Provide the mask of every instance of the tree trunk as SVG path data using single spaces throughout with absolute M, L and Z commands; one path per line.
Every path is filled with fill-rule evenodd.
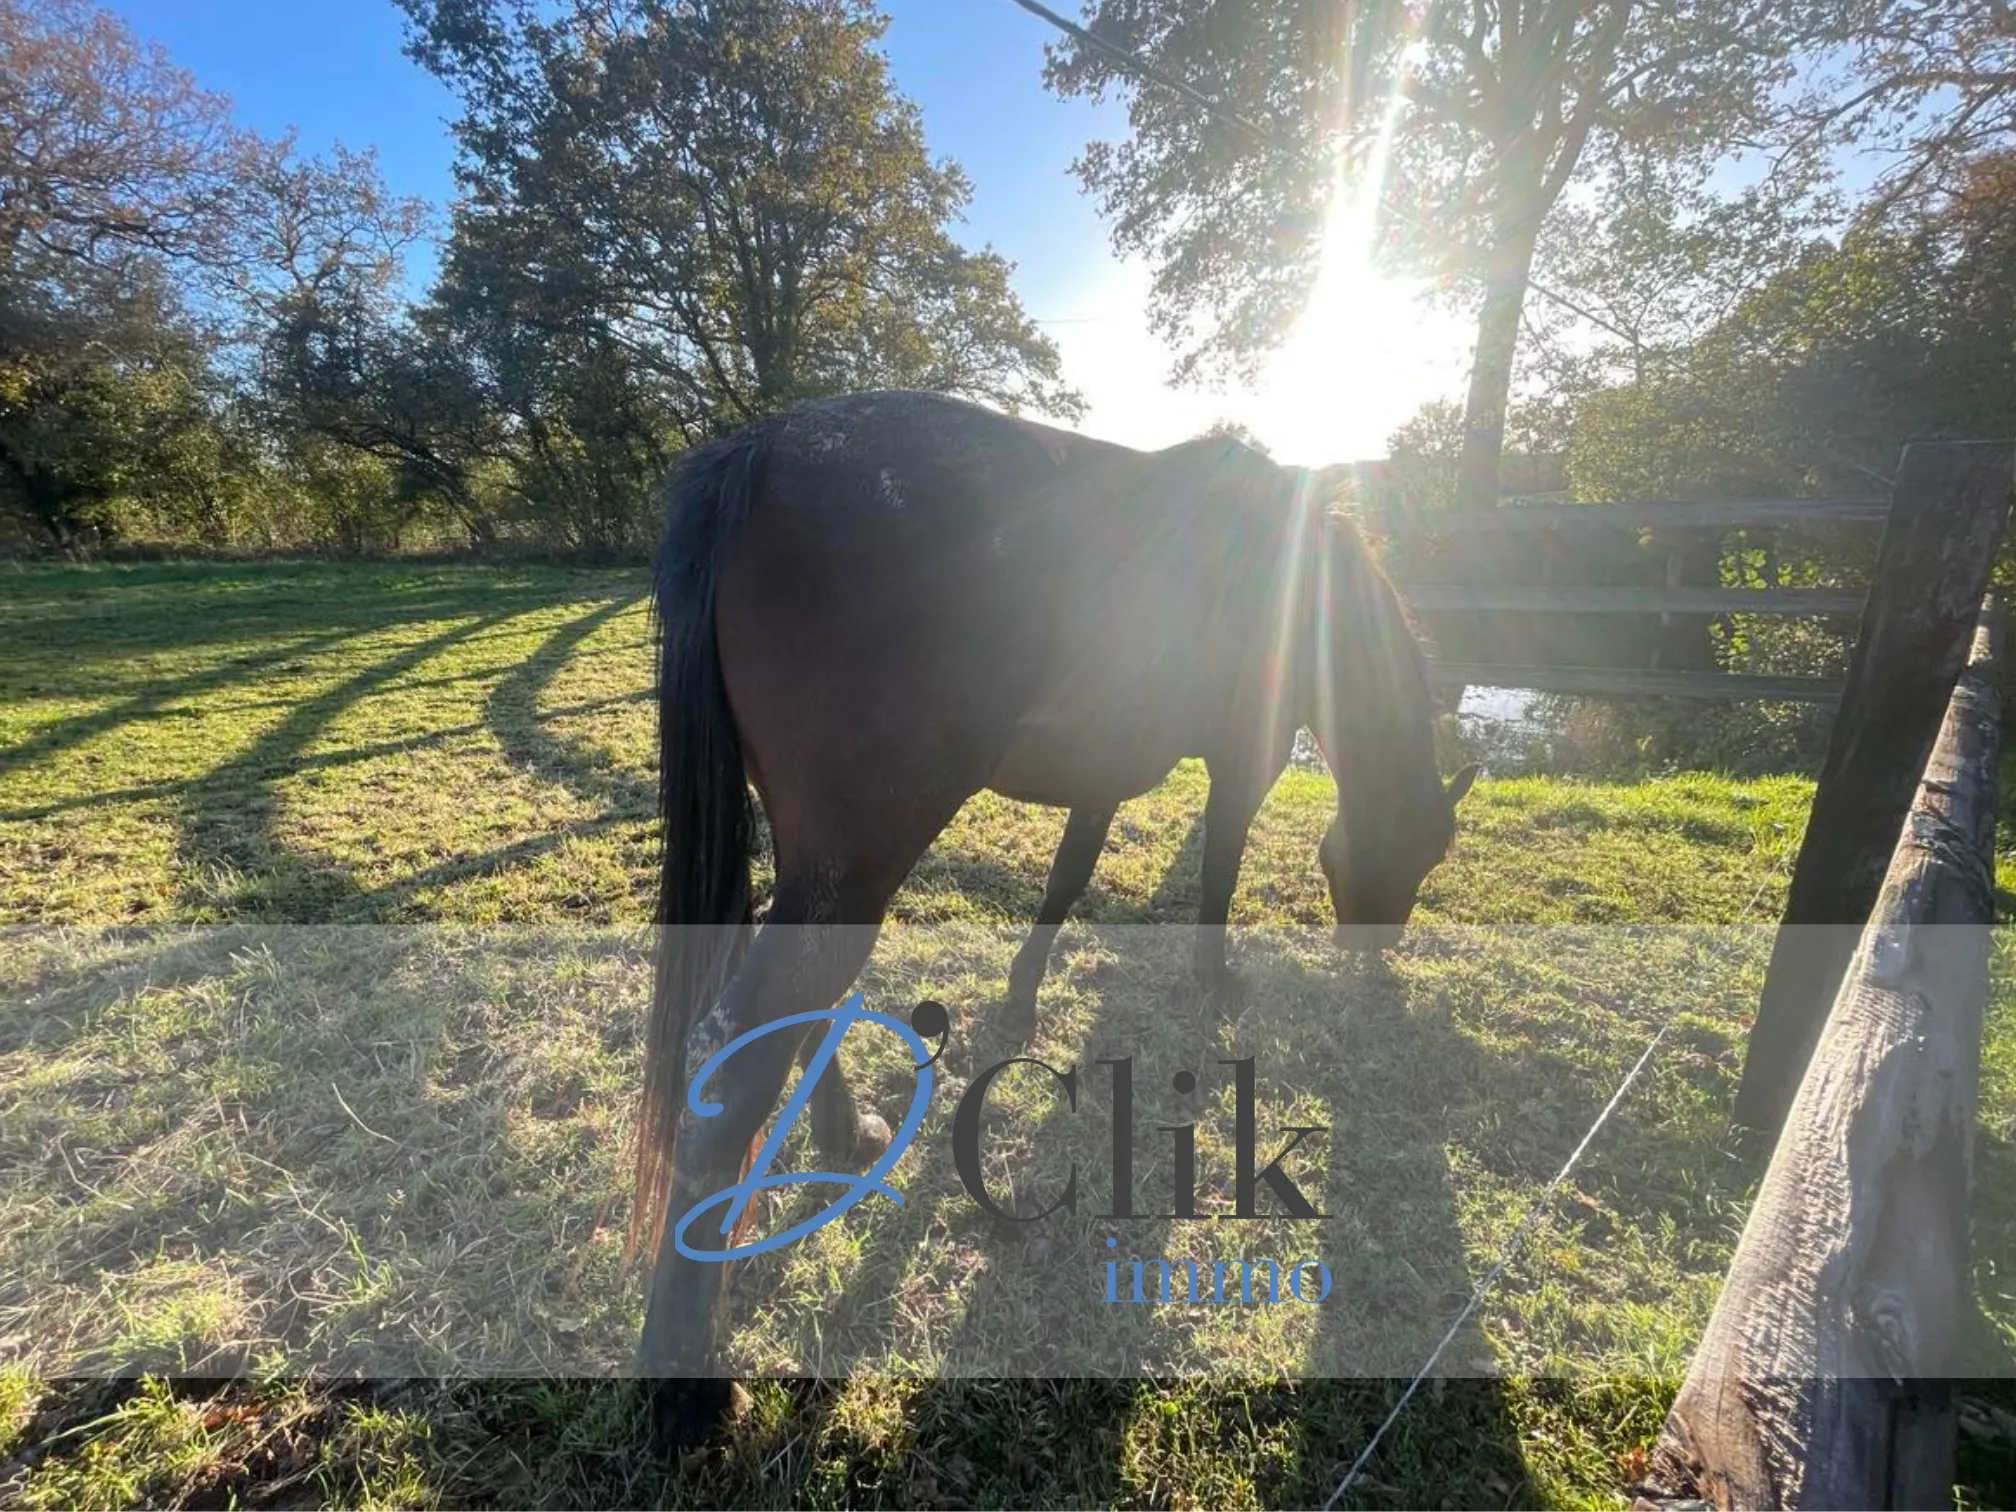
M 1844 693 L 1837 712 L 1752 1029 L 1733 1115 L 1737 1125 L 1775 1136 L 1794 1094 L 1897 845 L 1954 684 L 1966 660 L 1977 614 L 2009 511 L 2015 451 L 2009 443 L 1916 443 L 1905 449 Z
M 479 552 L 487 550 L 496 543 L 496 524 L 487 511 L 478 504 L 470 490 L 460 478 L 449 471 L 442 481 L 442 490 L 451 510 L 464 530 L 471 547 Z
M 1538 224 L 1508 224 L 1499 230 L 1489 262 L 1466 403 L 1464 438 L 1458 466 L 1455 505 L 1459 510 L 1482 510 L 1497 506 L 1500 465 L 1517 340 L 1534 257 Z

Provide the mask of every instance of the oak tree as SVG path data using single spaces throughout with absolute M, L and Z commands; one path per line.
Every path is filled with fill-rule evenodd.
M 1375 0 L 1346 5 L 1329 0 L 1089 0 L 1089 33 L 1218 103 L 1206 111 L 1181 92 L 1135 81 L 1112 51 L 1074 39 L 1052 47 L 1046 77 L 1060 93 L 1126 92 L 1132 133 L 1123 141 L 1090 143 L 1077 169 L 1110 218 L 1117 247 L 1151 261 L 1156 323 L 1184 348 L 1184 364 L 1250 365 L 1291 327 L 1318 267 L 1328 218 L 1349 194 L 1375 197 L 1382 258 L 1478 293 L 1477 326 L 1457 483 L 1459 503 L 1475 508 L 1493 503 L 1516 345 L 1540 235 L 1570 186 L 1632 160 L 1654 159 L 1702 174 L 1734 142 L 1767 120 L 1802 44 L 1822 31 L 1831 9 L 1815 0 Z M 1351 360 L 1347 333 L 1340 333 L 1339 362 Z
M 806 397 L 880 385 L 922 386 L 1069 417 L 1081 403 L 1060 378 L 1058 354 L 1015 299 L 1002 257 L 962 247 L 950 233 L 971 192 L 956 165 L 929 157 L 916 108 L 896 92 L 877 42 L 886 23 L 862 0 L 584 0 L 556 8 L 512 0 L 400 0 L 410 19 L 410 52 L 459 94 L 459 208 L 446 273 L 459 309 L 515 348 L 613 355 L 663 403 L 672 438 L 695 438 Z

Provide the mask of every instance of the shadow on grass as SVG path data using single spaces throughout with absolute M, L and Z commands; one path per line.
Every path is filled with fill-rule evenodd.
M 850 1464 L 849 1486 L 896 1484 L 945 1504 L 1158 1504 L 1176 1498 L 1294 1505 L 1323 1500 L 1468 1296 L 1470 1275 L 1444 1148 L 1451 1134 L 1442 1086 L 1485 1079 L 1476 1048 L 1441 1011 L 1412 1012 L 1392 974 L 1250 946 L 1253 1006 L 1229 1024 L 1198 995 L 1188 974 L 1202 818 L 1196 820 L 1139 917 L 1186 920 L 1179 928 L 1066 931 L 1028 1055 L 1078 1077 L 1074 1109 L 1040 1070 L 1009 1073 L 996 1086 L 1004 1117 L 987 1121 L 989 1190 L 1001 1204 L 1034 1215 L 1077 1180 L 1078 1210 L 1023 1223 L 987 1215 L 961 1192 L 942 1115 L 926 1125 L 904 1167 L 910 1219 L 879 1224 L 865 1236 L 844 1295 L 817 1308 L 831 1372 L 854 1336 L 900 1336 L 904 1318 L 935 1309 L 957 1315 L 933 1367 L 949 1375 L 906 1382 L 899 1453 L 881 1441 L 850 1449 L 840 1428 L 800 1423 Z M 1169 1205 L 1167 1128 L 1201 1113 L 1229 1126 L 1232 1092 L 1220 1062 L 1252 1055 L 1261 1067 L 1263 1165 L 1281 1145 L 1279 1077 L 1291 1103 L 1313 1098 L 1331 1110 L 1337 1148 L 1321 1152 L 1323 1236 L 1277 1254 L 1281 1262 L 1329 1260 L 1336 1290 L 1294 1383 L 1279 1380 L 1280 1352 L 1249 1351 L 1241 1375 L 1237 1319 L 1195 1341 L 1156 1304 L 1099 1303 L 1106 1258 L 1117 1254 L 1119 1296 L 1131 1293 L 1133 1258 L 1196 1259 L 1208 1285 L 1211 1258 L 1248 1259 L 1260 1249 L 1215 1226 L 1224 1243 L 1199 1249 L 1200 1226 L 1165 1215 L 1114 1219 L 1107 1153 L 1114 1059 L 1134 1060 L 1133 1215 L 1156 1215 Z M 1497 1380 L 1440 1379 L 1349 1504 L 1382 1504 L 1400 1496 L 1502 1503 L 1527 1486 L 1517 1431 Z M 948 1109 L 980 1069 L 1019 1052 L 988 1025 L 1017 927 L 978 974 L 978 1002 L 951 1001 L 962 1033 L 945 1059 L 941 1108 Z M 747 1429 L 718 1465 L 680 1495 L 725 1501 L 808 1500 L 808 1483 L 719 1479 L 747 1450 Z M 788 1261 L 746 1263 L 728 1305 L 743 1315 L 785 1287 Z M 1200 1149 L 1199 1198 L 1221 1216 L 1231 1206 L 1231 1157 L 1222 1142 Z M 887 963 L 869 968 L 885 996 L 954 995 Z M 1476 1374 L 1485 1351 L 1474 1323 L 1457 1342 L 1458 1376 Z M 1184 1379 L 1210 1349 L 1228 1345 L 1230 1363 Z M 1186 1098 L 1167 1084 L 1178 1068 L 1198 1078 Z M 1543 1060 L 1533 1074 L 1552 1081 L 1559 1069 Z M 932 1424 L 962 1425 L 939 1443 Z
M 609 1097 L 635 1047 L 632 1020 L 646 998 L 648 938 L 641 932 L 246 926 L 200 931 L 39 932 L 15 937 L 0 984 L 0 1066 L 35 1066 L 35 1074 L 0 1089 L 0 1170 L 5 1170 L 9 1220 L 0 1230 L 0 1334 L 39 1370 L 269 1376 L 278 1368 L 371 1376 L 521 1376 L 539 1369 L 597 1370 L 625 1355 L 636 1322 L 608 1220 L 629 1110 Z
M 877 1438 L 874 1413 L 834 1412 L 830 1392 L 766 1382 L 761 1392 L 797 1404 L 783 1415 L 847 1470 L 809 1460 L 803 1478 L 749 1480 L 733 1467 L 772 1462 L 773 1430 L 746 1426 L 727 1450 L 680 1481 L 676 1499 L 739 1504 L 783 1500 L 872 1504 L 1035 1505 L 1163 1504 L 1173 1499 L 1291 1505 L 1322 1501 L 1467 1297 L 1470 1277 L 1443 1150 L 1449 1131 L 1433 1083 L 1482 1077 L 1474 1048 L 1441 1013 L 1411 1014 L 1392 975 L 1257 951 L 1254 1008 L 1229 1025 L 1193 988 L 1188 965 L 1203 822 L 1196 816 L 1149 900 L 1087 897 L 1094 916 L 1183 922 L 1174 928 L 1065 931 L 1029 1050 L 1004 1042 L 988 1023 L 1020 925 L 1003 930 L 996 958 L 978 972 L 978 1001 L 951 1002 L 961 1032 L 945 1061 L 941 1108 L 948 1109 L 980 1069 L 1020 1052 L 1078 1074 L 1075 1110 L 1033 1069 L 995 1083 L 1006 1117 L 988 1120 L 990 1190 L 1004 1205 L 1038 1213 L 1077 1176 L 1078 1211 L 1023 1223 L 989 1216 L 965 1198 L 950 1158 L 946 1117 L 927 1123 L 904 1167 L 914 1220 L 880 1223 L 865 1236 L 844 1295 L 818 1308 L 830 1372 L 847 1347 L 845 1334 L 899 1336 L 903 1316 L 947 1308 L 958 1314 L 934 1366 L 950 1375 L 903 1382 L 901 1428 Z M 1331 1260 L 1336 1292 L 1299 1383 L 1278 1380 L 1281 1357 L 1260 1351 L 1198 1379 L 1166 1374 L 1199 1364 L 1157 1304 L 1097 1303 L 1109 1254 L 1124 1297 L 1134 1257 L 1196 1258 L 1247 1258 L 1256 1248 L 1235 1238 L 1200 1252 L 1197 1223 L 1177 1228 L 1172 1216 L 1113 1219 L 1106 1150 L 1114 1084 L 1104 1060 L 1135 1060 L 1133 1214 L 1155 1215 L 1169 1205 L 1165 1127 L 1203 1112 L 1228 1125 L 1231 1091 L 1218 1061 L 1254 1055 L 1266 1079 L 1280 1069 L 1336 1112 L 1338 1149 L 1322 1153 L 1324 1236 L 1278 1258 Z M 1517 1432 L 1497 1380 L 1439 1380 L 1349 1504 L 1382 1504 L 1408 1495 L 1502 1504 L 1527 1485 Z M 1041 881 L 989 859 L 944 858 L 961 891 L 1036 907 Z M 759 1308 L 787 1285 L 788 1262 L 745 1263 L 728 1298 L 732 1315 Z M 1230 1205 L 1230 1156 L 1221 1145 L 1200 1154 L 1200 1197 L 1221 1212 Z M 951 995 L 887 962 L 869 967 L 885 996 Z M 1483 1346 L 1473 1324 L 1458 1345 L 1471 1371 Z M 1199 1079 L 1188 1099 L 1167 1084 L 1179 1067 Z M 1261 1143 L 1279 1148 L 1275 1124 L 1263 1120 Z
M 180 564 L 153 569 L 82 570 L 35 597 L 9 592 L 0 620 L 18 645 L 61 648 L 68 664 L 90 670 L 95 682 L 100 661 L 120 665 L 136 646 L 153 655 L 190 653 L 293 630 L 353 637 L 483 610 L 551 608 L 609 596 L 609 574 L 555 571 L 521 574 L 463 569 L 427 570 L 357 563 L 334 571 L 326 564 L 265 564 L 251 570 Z M 472 602 L 471 584 L 480 582 L 480 601 Z
M 485 719 L 454 725 L 444 725 L 410 736 L 302 755 L 244 775 L 267 781 L 301 773 L 332 771 L 363 762 L 440 747 L 453 741 L 494 727 Z M 0 822 L 39 820 L 72 811 L 175 797 L 208 780 L 207 774 L 97 791 L 0 811 Z M 649 697 L 647 693 L 613 695 L 550 708 L 544 714 L 547 719 L 593 714 L 623 704 L 639 702 Z M 406 690 L 449 682 L 489 680 L 488 672 L 459 678 L 409 681 L 401 685 Z M 291 699 L 266 705 L 293 708 L 297 701 Z
M 311 921 L 359 917 L 362 890 L 347 869 L 290 852 L 275 833 L 280 810 L 274 790 L 275 774 L 286 774 L 329 725 L 350 708 L 394 680 L 516 614 L 511 610 L 492 610 L 404 647 L 330 688 L 297 703 L 283 720 L 182 790 L 178 816 L 180 870 L 197 880 L 195 892 L 186 887 L 182 906 L 195 916 Z
M 1184 1460 L 1182 1495 L 1296 1505 L 1322 1501 L 1466 1303 L 1471 1287 L 1597 1115 L 1658 1020 L 1700 985 L 1673 973 L 1674 960 L 1703 964 L 1685 939 L 1643 1001 L 1618 977 L 1587 989 L 1612 1027 L 1587 1054 L 1555 1048 L 1567 1024 L 1538 1019 L 1516 1029 L 1465 1021 L 1436 989 L 1436 943 L 1417 943 L 1405 976 L 1246 942 L 1254 1003 L 1217 1040 L 1188 1007 L 1187 930 L 1154 930 L 1152 947 L 1064 941 L 1070 964 L 1047 994 L 1036 1054 L 1057 1069 L 1081 1068 L 1075 1114 L 1046 1083 L 1033 1133 L 988 1125 L 1005 1146 L 989 1177 L 1037 1206 L 1061 1192 L 1070 1165 L 1081 1164 L 1080 1211 L 1025 1226 L 985 1220 L 970 1203 L 943 1205 L 927 1229 L 896 1223 L 869 1237 L 847 1293 L 881 1327 L 934 1297 L 950 1299 L 960 1318 L 943 1357 L 957 1368 L 1045 1369 L 1062 1341 L 1134 1382 L 1074 1409 L 1079 1443 L 1112 1450 L 1111 1468 L 1087 1488 L 1050 1485 L 1030 1500 L 1158 1502 L 1155 1465 Z M 1475 1321 L 1461 1329 L 1354 1489 L 1346 1505 L 1507 1504 L 1539 1495 L 1537 1475 L 1578 1495 L 1603 1495 L 1629 1478 L 1588 1418 L 1642 1437 L 1655 1432 L 1674 1363 L 1606 1306 L 1607 1275 L 1586 1279 L 1597 1300 L 1586 1308 L 1546 1295 L 1558 1256 L 1587 1242 L 1598 1258 L 1634 1233 L 1670 1250 L 1656 1284 L 1694 1302 L 1720 1274 L 1735 1215 L 1756 1173 L 1726 1149 L 1719 1112 L 1731 1075 L 1713 1040 L 1683 1026 L 1669 1040 L 1674 1062 L 1612 1121 L 1576 1181 L 1543 1213 L 1531 1271 L 1516 1265 L 1486 1311 L 1537 1351 L 1498 1358 Z M 1135 1055 L 1136 1214 L 1165 1210 L 1168 1126 L 1197 1113 L 1164 1088 L 1172 1065 L 1251 1054 L 1261 1068 L 1263 1161 L 1283 1126 L 1327 1107 L 1336 1145 L 1322 1162 L 1323 1208 L 1334 1220 L 1303 1248 L 1258 1224 L 1254 1243 L 1199 1241 L 1198 1226 L 1153 1218 L 1100 1224 L 1108 1058 Z M 1216 1332 L 1142 1304 L 1121 1303 L 1119 1323 L 1090 1338 L 1068 1292 L 1099 1288 L 1106 1234 L 1122 1236 L 1121 1295 L 1131 1292 L 1125 1258 L 1320 1254 L 1330 1264 L 1336 1294 L 1293 1384 L 1255 1382 L 1280 1368 L 1280 1354 L 1251 1353 L 1241 1380 L 1238 1323 Z M 1607 936 L 1583 930 L 1577 938 L 1470 944 L 1470 954 L 1504 973 L 1484 979 L 1492 993 L 1537 1001 L 1577 980 Z M 942 1135 L 928 1125 L 905 1183 L 922 1208 L 953 1190 Z M 1222 1346 L 1212 1380 L 1173 1382 L 1187 1330 Z M 1226 1206 L 1227 1153 L 1200 1137 L 1200 1196 Z M 968 1059 L 947 1061 L 956 1081 L 997 1056 L 982 1027 Z M 1054 1388 L 1057 1382 L 1000 1379 L 985 1384 L 1013 1398 Z M 941 1393 L 971 1395 L 979 1381 L 918 1386 L 918 1410 Z M 845 1304 L 821 1309 L 821 1338 L 839 1336 Z M 1015 1499 L 999 1476 L 981 1487 L 981 1500 Z M 1230 1098 L 1199 1076 L 1224 1124 Z M 1470 1166 L 1459 1198 L 1452 1158 Z M 1533 1467 L 1527 1451 L 1560 1438 Z M 1573 1372 L 1550 1383 L 1539 1367 Z
M 155 719 L 180 717 L 180 711 L 167 709 L 172 703 L 256 679 L 263 672 L 288 666 L 354 638 L 355 632 L 347 629 L 310 634 L 260 652 L 237 656 L 205 670 L 148 683 L 128 697 L 91 712 L 46 723 L 25 739 L 0 750 L 0 775 L 37 766 L 103 733 Z
M 1399 972 L 1310 957 L 1252 938 L 1242 943 L 1256 997 L 1233 1024 L 1210 1023 L 1214 1056 L 1254 1055 L 1262 1072 L 1261 1159 L 1311 1100 L 1333 1109 L 1334 1142 L 1306 1184 L 1333 1222 L 1309 1245 L 1213 1243 L 1217 1253 L 1323 1254 L 1335 1277 L 1310 1380 L 1180 1379 L 1159 1369 L 1182 1349 L 1152 1357 L 1135 1379 L 973 1378 L 760 1383 L 753 1415 L 728 1443 L 668 1465 L 650 1442 L 624 1383 L 581 1379 L 387 1383 L 337 1397 L 321 1422 L 314 1480 L 248 1444 L 245 1472 L 163 1500 L 279 1505 L 308 1483 L 322 1500 L 561 1505 L 1321 1505 L 1448 1323 L 1519 1212 L 1478 1227 L 1476 1170 L 1458 1187 L 1453 1160 L 1481 1162 L 1492 1176 L 1528 1189 L 1551 1175 L 1614 1081 L 1608 1067 L 1566 1060 L 1543 1033 L 1485 1041 L 1437 986 L 1428 945 Z M 1194 1228 L 1152 1218 L 1104 1225 L 1105 1056 L 1136 1054 L 1137 1212 L 1166 1211 L 1168 1144 L 1156 1127 L 1195 1115 L 1167 1090 L 1167 1071 L 1202 1027 L 1187 1016 L 1187 930 L 1068 932 L 1036 1053 L 1055 1066 L 1083 1066 L 1079 1115 L 1044 1097 L 1003 1100 L 1011 1120 L 990 1133 L 1025 1197 L 1048 1201 L 1071 1159 L 1081 1163 L 1081 1224 L 989 1224 L 964 1199 L 935 1204 L 921 1257 L 918 1231 L 877 1223 L 829 1323 L 853 1307 L 882 1327 L 879 1303 L 919 1283 L 961 1308 L 946 1349 L 1011 1361 L 1028 1336 L 1084 1310 L 1060 1294 L 1099 1286 L 1102 1236 L 1122 1232 L 1132 1254 L 1197 1253 Z M 1466 1331 L 1436 1378 L 1409 1404 L 1344 1505 L 1513 1505 L 1564 1499 L 1548 1438 L 1597 1440 L 1566 1496 L 1601 1494 L 1615 1437 L 1657 1430 L 1655 1392 L 1606 1392 L 1600 1382 L 1472 1379 L 1483 1338 Z M 1749 1176 L 1694 1121 L 1662 1130 L 1658 1108 L 1680 1092 L 1725 1090 L 1726 1076 L 1683 1031 L 1658 1101 L 1624 1106 L 1575 1184 L 1615 1234 L 1655 1227 L 1661 1215 L 1735 1208 Z M 392 1148 L 358 1128 L 326 1089 L 327 1060 L 272 1054 L 300 1037 L 276 1019 L 266 1055 L 245 1060 L 239 1077 L 264 1089 L 225 1104 L 259 1130 L 264 1109 L 310 1110 L 310 1132 L 348 1163 L 346 1221 L 357 1223 L 356 1195 L 415 1189 Z M 531 1107 L 566 1125 L 580 1106 L 541 1089 L 457 1132 L 454 1149 L 510 1144 Z M 405 1038 L 445 1088 L 481 1080 L 481 1044 L 441 1049 L 444 1019 L 405 1027 Z M 921 1213 L 952 1186 L 942 1116 L 922 1134 L 901 1182 Z M 449 1148 L 410 1124 L 397 1096 L 350 1087 L 365 1117 L 409 1148 Z M 543 1219 L 471 1167 L 485 1223 Z M 1161 1309 L 1125 1303 L 1118 1344 L 1153 1355 Z M 578 1226 L 593 1222 L 593 1181 L 541 1164 L 537 1180 L 569 1190 Z M 948 1079 L 945 1097 L 997 1052 L 982 1025 Z M 1201 1137 L 1199 1196 L 1222 1195 L 1225 1148 Z M 2001 1449 L 1976 1435 L 1962 1472 L 1992 1486 Z M 878 971 L 884 987 L 928 988 L 930 973 L 899 956 Z M 110 1217 L 75 1253 L 142 1248 Z M 531 1255 L 546 1262 L 579 1244 L 566 1227 L 541 1226 Z M 265 1386 L 232 1387 L 229 1411 L 257 1428 Z M 606 1256 L 588 1274 L 591 1295 L 636 1289 Z M 628 1346 L 619 1312 L 596 1324 L 614 1358 Z M 366 1057 L 385 1032 L 360 1023 L 344 1041 Z M 2000 1382 L 1973 1392 L 1978 1420 L 2007 1397 Z M 52 1131 L 8 1118 L 41 1151 Z M 155 975 L 170 984 L 201 976 L 187 963 Z M 754 1287 L 735 1298 L 741 1316 L 767 1299 Z M 402 1493 L 388 1497 L 384 1477 L 403 1464 Z M 1033 1276 L 1049 1280 L 1042 1297 L 1016 1290 Z M 1563 945 L 1553 963 L 1574 976 L 1578 963 Z M 88 1127 L 81 1148 L 114 1149 Z M 1563 1243 L 1606 1239 L 1554 1229 Z
M 76 573 L 68 591 L 9 603 L 0 613 L 0 631 L 16 651 L 15 677 L 0 676 L 0 694 L 95 696 L 100 706 L 41 724 L 0 750 L 0 776 L 42 768 L 101 735 L 127 731 L 144 743 L 149 723 L 191 717 L 196 704 L 205 718 L 235 711 L 216 696 L 237 688 L 258 689 L 267 676 L 307 671 L 321 657 L 361 638 L 446 618 L 477 621 L 430 643 L 433 649 L 478 640 L 520 613 L 609 597 L 608 586 L 584 575 L 553 574 L 528 581 L 485 579 L 474 594 L 468 582 L 408 571 L 363 569 L 333 580 L 326 568 L 291 572 L 282 564 L 253 573 L 185 566 L 150 571 Z M 252 789 L 299 769 L 334 765 L 372 753 L 301 755 L 323 724 L 385 679 L 413 667 L 414 647 L 332 691 L 299 698 L 252 700 L 243 708 L 279 703 L 291 711 L 285 721 L 241 756 L 200 777 L 85 793 L 10 810 L 4 818 L 27 820 L 127 801 L 196 795 L 199 810 L 236 781 Z M 213 656 L 208 666 L 135 680 L 114 675 L 138 646 L 151 658 Z M 220 840 L 210 847 L 229 863 L 260 846 Z M 448 732 L 430 731 L 378 754 L 418 747 Z
M 486 706 L 485 721 L 512 760 L 605 806 L 605 813 L 477 854 L 453 857 L 375 888 L 363 886 L 348 869 L 323 859 L 298 856 L 278 838 L 275 782 L 304 770 L 364 759 L 367 749 L 308 755 L 319 736 L 344 712 L 432 660 L 517 618 L 519 608 L 496 608 L 399 650 L 324 691 L 293 704 L 286 718 L 211 771 L 178 787 L 181 867 L 196 881 L 183 906 L 193 914 L 219 913 L 234 918 L 371 921 L 392 917 L 430 887 L 517 867 L 574 839 L 636 821 L 652 811 L 649 783 L 542 729 L 536 698 L 590 634 L 637 601 L 629 594 L 570 619 L 529 658 L 500 679 Z
M 532 654 L 496 681 L 485 704 L 485 719 L 510 761 L 543 780 L 560 784 L 601 809 L 607 817 L 636 820 L 655 813 L 656 789 L 651 775 L 622 768 L 602 753 L 553 734 L 538 707 L 540 697 L 588 639 L 602 627 L 640 601 L 642 593 L 617 597 L 588 613 L 571 618 L 549 635 Z

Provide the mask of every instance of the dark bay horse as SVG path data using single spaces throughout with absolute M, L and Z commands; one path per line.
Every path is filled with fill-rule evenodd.
M 1368 927 L 1375 945 L 1396 934 L 1454 835 L 1454 808 L 1476 771 L 1438 778 L 1425 661 L 1394 592 L 1352 526 L 1322 510 L 1302 475 L 1232 441 L 1208 438 L 1145 454 L 928 393 L 879 392 L 805 405 L 689 453 L 672 481 L 654 591 L 660 625 L 661 925 L 639 1149 L 634 1238 L 659 1247 L 637 1368 L 648 1377 L 699 1376 L 709 1359 L 723 1265 L 695 1261 L 659 1238 L 671 1219 L 734 1183 L 752 1141 L 776 1107 L 798 1048 L 789 1032 L 754 1040 L 708 1091 L 722 1109 L 704 1120 L 682 1114 L 690 1072 L 750 1027 L 838 1002 L 862 968 L 889 902 L 923 852 L 968 799 L 983 789 L 1070 810 L 1036 926 L 1011 968 L 1008 1014 L 1018 1035 L 1034 1031 L 1036 995 L 1058 927 L 1086 887 L 1118 804 L 1155 786 L 1186 755 L 1208 764 L 1196 972 L 1207 989 L 1225 984 L 1225 924 L 1250 823 L 1307 726 L 1337 777 L 1338 808 L 1318 851 L 1340 929 Z M 886 1125 L 857 1113 L 835 1066 L 819 1079 L 811 1106 L 814 1140 L 829 1155 L 858 1162 L 887 1143 Z M 777 872 L 763 929 L 751 928 L 752 782 L 768 818 Z

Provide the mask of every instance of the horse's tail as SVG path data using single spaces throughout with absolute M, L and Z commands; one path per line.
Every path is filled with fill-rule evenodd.
M 762 452 L 762 435 L 743 433 L 697 449 L 681 462 L 666 490 L 666 532 L 655 563 L 653 610 L 659 633 L 659 726 L 661 854 L 652 1002 L 649 1014 L 629 1251 L 655 1255 L 665 1228 L 685 1081 L 688 1038 L 697 1014 L 714 1004 L 746 949 L 751 915 L 751 855 L 755 825 L 741 747 L 719 660 L 716 620 L 719 574 L 725 547 L 746 513 Z

